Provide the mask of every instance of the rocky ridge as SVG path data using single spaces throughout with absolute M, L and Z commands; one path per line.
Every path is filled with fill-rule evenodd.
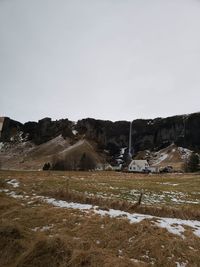
M 85 140 L 84 146 L 77 146 L 77 151 L 72 153 L 77 155 L 84 152 L 79 151 L 80 147 L 92 155 L 98 164 L 108 162 L 112 164 L 118 163 L 126 158 L 129 136 L 129 132 L 130 122 L 126 121 L 118 121 L 114 122 L 110 121 L 98 120 L 89 118 L 80 120 L 76 123 L 67 119 L 63 119 L 54 121 L 50 118 L 45 118 L 36 122 L 28 122 L 23 124 L 7 117 L 1 118 L 0 141 L 0 155 L 1 165 L 5 158 L 10 156 L 10 160 L 15 155 L 19 154 L 24 155 L 22 161 L 26 161 L 27 157 L 31 159 L 34 158 L 34 152 L 38 161 L 37 168 L 44 163 L 44 160 L 50 159 L 56 154 L 62 152 L 63 147 L 67 148 L 77 143 L 81 140 Z M 165 118 L 159 118 L 146 120 L 142 119 L 137 119 L 132 122 L 132 152 L 137 156 L 140 151 L 149 151 L 152 153 L 164 149 L 173 144 L 177 147 L 182 147 L 186 149 L 198 152 L 200 151 L 200 112 L 187 115 L 176 116 Z M 68 157 L 71 158 L 71 152 L 67 152 Z

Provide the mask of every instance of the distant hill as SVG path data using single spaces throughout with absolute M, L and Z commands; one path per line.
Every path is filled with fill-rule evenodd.
M 0 167 L 6 169 L 42 169 L 45 163 L 55 164 L 56 160 L 65 162 L 67 168 L 78 169 L 84 157 L 93 161 L 93 165 L 97 168 L 106 168 L 110 164 L 115 165 L 121 163 L 126 159 L 129 136 L 130 121 L 118 121 L 114 122 L 110 121 L 98 120 L 89 118 L 80 120 L 76 123 L 66 119 L 52 121 L 51 118 L 45 118 L 36 122 L 28 122 L 23 124 L 6 117 L 0 117 Z M 160 166 L 164 164 L 172 165 L 179 168 L 185 159 L 181 153 L 185 151 L 200 151 L 200 113 L 193 113 L 193 114 L 145 120 L 142 119 L 134 120 L 132 124 L 132 148 L 135 158 L 140 158 L 149 153 L 149 159 L 152 164 L 156 164 Z

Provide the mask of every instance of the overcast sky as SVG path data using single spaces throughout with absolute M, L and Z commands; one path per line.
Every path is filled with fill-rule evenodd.
M 87 117 L 115 120 L 131 120 L 137 118 L 151 118 L 196 112 L 200 110 L 200 0 L 194 0 L 61 0 L 0 0 L 0 115 L 7 116 L 23 122 L 30 120 L 37 120 L 47 116 L 54 119 L 65 118 L 76 120 Z

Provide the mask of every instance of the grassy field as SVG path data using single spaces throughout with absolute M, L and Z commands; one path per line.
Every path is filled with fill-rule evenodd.
M 0 171 L 0 266 L 10 267 L 19 266 L 28 267 L 57 266 L 61 267 L 68 266 L 152 266 L 200 266 L 200 227 L 196 232 L 183 220 L 188 219 L 195 226 L 200 220 L 200 175 L 188 174 L 173 174 L 151 175 L 134 174 L 111 172 L 47 172 L 13 171 Z M 174 218 L 170 226 L 162 225 L 167 217 Z M 143 193 L 141 205 L 136 204 L 142 191 Z M 146 214 L 142 220 L 138 220 L 141 214 Z M 75 202 L 70 209 L 68 202 Z M 130 217 L 137 212 L 134 218 Z M 162 223 L 158 223 L 160 219 Z

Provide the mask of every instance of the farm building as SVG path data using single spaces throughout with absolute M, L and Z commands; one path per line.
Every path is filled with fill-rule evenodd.
M 149 171 L 150 166 L 149 165 L 147 161 L 148 160 L 132 160 L 128 167 L 128 171 L 131 172 L 144 172 Z
M 151 166 L 148 168 L 151 173 L 159 173 L 160 172 L 160 168 L 156 166 Z

